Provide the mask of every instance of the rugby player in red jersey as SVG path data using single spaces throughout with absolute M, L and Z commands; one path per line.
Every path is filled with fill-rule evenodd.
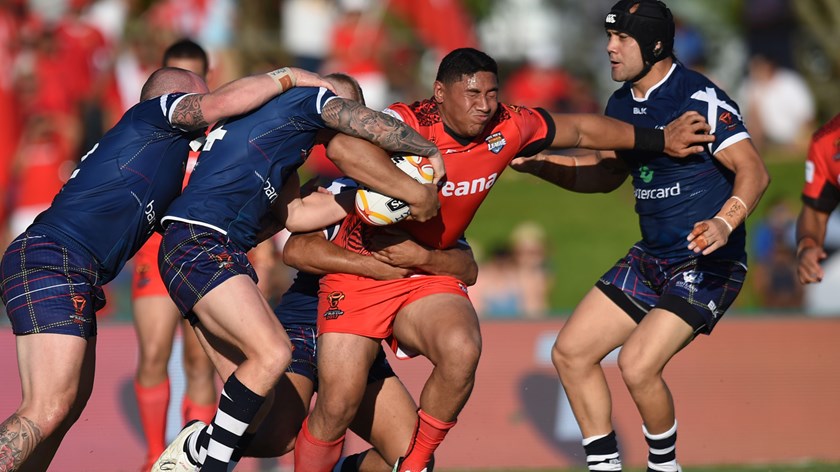
M 803 206 L 798 217 L 796 232 L 797 242 L 798 275 L 801 284 L 820 283 L 825 273 L 819 262 L 827 258 L 824 244 L 829 215 L 840 202 L 840 159 L 840 114 L 818 129 L 812 137 L 805 167 L 805 182 L 802 193 Z
M 472 390 L 481 347 L 479 324 L 465 285 L 452 276 L 424 274 L 429 260 L 418 260 L 406 265 L 416 273 L 414 277 L 384 281 L 347 274 L 327 274 L 321 280 L 318 326 L 318 366 L 320 387 L 314 409 L 304 422 L 296 442 L 295 469 L 309 471 L 330 471 L 339 458 L 346 428 L 353 419 L 365 389 L 368 369 L 375 358 L 381 339 L 398 339 L 398 355 L 425 355 L 435 366 L 419 397 L 418 421 L 408 447 L 395 470 L 419 472 L 427 467 L 428 459 L 454 425 Z M 550 147 L 582 147 L 596 149 L 656 149 L 679 157 L 702 150 L 708 125 L 698 113 L 684 115 L 661 130 L 635 128 L 627 123 L 597 115 L 558 115 L 539 109 L 499 104 L 497 63 L 487 54 L 469 47 L 452 51 L 440 63 L 432 98 L 409 105 L 397 102 L 385 111 L 400 119 L 438 146 L 446 165 L 447 179 L 438 190 L 441 206 L 438 216 L 423 223 L 408 221 L 398 224 L 418 242 L 436 251 L 454 246 L 462 237 L 473 216 L 502 171 L 516 156 L 531 155 Z M 391 263 L 390 247 L 373 244 L 370 238 L 377 228 L 366 225 L 353 214 L 346 218 L 334 244 Z M 382 152 L 370 145 L 370 152 Z

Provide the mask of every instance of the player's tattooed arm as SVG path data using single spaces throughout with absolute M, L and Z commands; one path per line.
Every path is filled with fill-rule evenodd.
M 445 167 L 437 147 L 408 125 L 390 115 L 372 110 L 358 102 L 342 98 L 337 98 L 330 101 L 325 105 L 322 116 L 326 124 L 331 128 L 351 136 L 367 140 L 390 152 L 401 152 L 414 155 L 425 156 L 429 158 L 434 170 L 434 182 L 437 183 L 445 174 Z
M 4 472 L 9 471 L 19 470 L 25 461 L 32 453 L 36 447 L 42 440 L 42 433 L 36 424 L 29 419 L 25 417 L 14 414 L 0 425 L 0 471 Z
M 203 99 L 205 95 L 201 94 L 192 94 L 186 96 L 180 100 L 173 111 L 172 124 L 188 130 L 193 130 L 206 128 L 209 124 L 204 116 L 201 105 Z

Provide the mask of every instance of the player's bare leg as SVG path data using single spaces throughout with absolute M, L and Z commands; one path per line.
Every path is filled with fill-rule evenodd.
M 159 461 L 162 466 L 165 462 L 181 462 L 182 451 L 194 465 L 200 463 L 204 471 L 227 470 L 234 449 L 247 428 L 255 419 L 278 379 L 291 360 L 291 344 L 287 335 L 251 278 L 244 275 L 236 275 L 217 286 L 198 301 L 193 309 L 200 321 L 200 329 L 203 334 L 212 333 L 212 339 L 207 339 L 218 350 L 218 345 L 228 346 L 232 352 L 240 353 L 239 360 L 228 354 L 228 365 L 236 365 L 235 371 L 227 377 L 218 409 L 218 413 L 212 424 L 175 440 L 186 444 L 179 452 L 177 444 L 173 444 L 175 456 L 166 451 Z M 223 357 L 211 355 L 214 364 Z M 224 369 L 220 367 L 219 374 L 225 375 Z M 234 422 L 229 421 L 230 416 L 234 418 Z
M 135 378 L 135 390 L 142 429 L 147 445 L 147 452 L 143 469 L 148 470 L 166 447 L 165 435 L 167 410 L 170 402 L 170 388 L 167 368 L 172 349 L 172 344 L 180 315 L 175 305 L 167 295 L 148 295 L 134 298 L 132 305 L 134 325 L 139 347 L 139 360 Z
M 397 315 L 394 325 L 394 335 L 404 347 L 421 353 L 430 360 L 434 367 L 420 395 L 418 432 L 405 454 L 405 460 L 399 469 L 422 470 L 450 428 L 454 425 L 458 415 L 468 400 L 475 382 L 475 375 L 481 351 L 481 336 L 476 313 L 468 299 L 457 295 L 444 293 L 426 296 L 404 307 Z
M 139 363 L 135 380 L 142 386 L 147 387 L 160 384 L 168 379 L 167 367 L 172 348 L 172 343 L 178 323 L 181 318 L 176 307 L 169 297 L 164 295 L 138 297 L 133 301 L 134 323 L 139 345 Z
M 583 436 L 583 443 L 588 455 L 593 454 L 603 457 L 605 462 L 613 462 L 602 466 L 606 470 L 620 470 L 620 458 L 611 420 L 612 407 L 609 387 L 600 363 L 606 355 L 625 342 L 636 327 L 636 322 L 596 287 L 587 293 L 559 332 L 552 351 L 552 359 Z
M 315 472 L 331 470 L 339 458 L 345 432 L 356 414 L 366 389 L 368 373 L 379 349 L 379 341 L 373 339 L 346 333 L 322 333 L 318 339 L 317 359 L 319 380 L 319 392 L 314 408 L 303 424 L 295 445 L 295 460 L 296 468 Z
M 398 377 L 394 376 L 369 384 L 357 414 L 349 429 L 375 447 L 365 453 L 358 466 L 358 471 L 376 471 L 391 470 L 397 459 L 408 449 L 417 421 L 417 405 Z
M 653 309 L 645 317 L 624 344 L 618 360 L 623 379 L 639 411 L 643 421 L 643 431 L 650 448 L 649 461 L 658 465 L 657 470 L 680 470 L 675 457 L 677 427 L 673 398 L 662 376 L 663 370 L 672 357 L 689 343 L 694 336 L 692 327 L 673 313 L 660 309 Z M 671 451 L 665 455 L 660 451 Z
M 22 392 L 22 402 L 16 412 L 0 424 L 0 462 L 5 470 L 46 470 L 67 431 L 80 416 L 92 391 L 94 375 L 96 336 L 86 340 L 80 337 L 60 334 L 32 334 L 16 337 L 18 360 Z
M 218 397 L 215 382 L 215 370 L 213 364 L 208 357 L 188 321 L 182 320 L 183 365 L 187 382 L 187 386 L 182 413 L 184 420 L 197 419 L 206 422 L 211 421 L 216 408 L 216 401 Z
M 592 288 L 577 306 L 568 320 L 559 332 L 552 351 L 552 359 L 575 415 L 584 438 L 608 433 L 612 430 L 611 415 L 611 399 L 609 389 L 600 362 L 609 353 L 624 343 L 637 325 L 630 317 L 597 288 Z

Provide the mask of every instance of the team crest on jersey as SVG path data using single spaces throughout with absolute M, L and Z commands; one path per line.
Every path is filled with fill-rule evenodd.
M 503 149 L 506 144 L 506 140 L 500 131 L 492 134 L 485 139 L 488 145 L 488 150 L 493 153 L 497 154 Z
M 338 308 L 339 302 L 345 298 L 345 293 L 338 291 L 333 291 L 326 296 L 329 307 L 324 314 L 324 318 L 327 320 L 333 320 L 343 315 L 344 311 Z
M 727 130 L 733 129 L 737 124 L 735 117 L 730 111 L 725 111 L 719 115 L 718 120 L 721 125 Z

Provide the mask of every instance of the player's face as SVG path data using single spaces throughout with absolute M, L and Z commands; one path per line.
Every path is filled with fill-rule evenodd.
M 496 75 L 490 72 L 479 72 L 472 75 L 464 75 L 461 80 L 447 85 L 436 81 L 434 87 L 435 98 L 439 105 L 442 119 L 447 126 L 460 136 L 471 137 L 479 135 L 496 112 L 498 108 L 498 80 Z
M 607 30 L 608 41 L 607 50 L 611 64 L 611 76 L 614 81 L 619 82 L 624 82 L 632 79 L 640 74 L 644 66 L 640 48 L 636 40 L 625 33 L 618 32 L 614 30 Z

